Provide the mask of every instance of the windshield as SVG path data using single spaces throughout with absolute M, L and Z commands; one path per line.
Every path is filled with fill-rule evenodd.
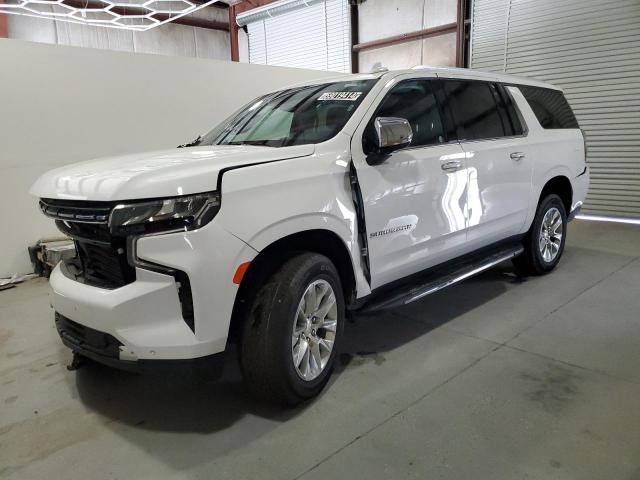
M 198 141 L 196 145 L 261 145 L 275 147 L 320 143 L 334 137 L 344 126 L 377 80 L 359 80 L 301 87 L 280 91 L 261 97 L 244 107 Z

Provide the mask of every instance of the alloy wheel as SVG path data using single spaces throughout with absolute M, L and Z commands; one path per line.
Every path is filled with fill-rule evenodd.
M 338 312 L 335 294 L 330 284 L 325 280 L 320 279 L 313 282 L 306 288 L 299 303 L 293 325 L 291 348 L 293 363 L 297 373 L 304 381 L 311 381 L 318 377 L 329 362 L 335 341 L 338 318 L 337 313 Z
M 539 237 L 539 249 L 544 261 L 550 263 L 557 257 L 562 244 L 563 228 L 563 223 L 561 213 L 556 207 L 551 207 L 545 214 L 542 221 Z

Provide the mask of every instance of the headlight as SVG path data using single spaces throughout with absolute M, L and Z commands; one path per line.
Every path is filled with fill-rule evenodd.
M 190 230 L 200 228 L 212 220 L 220 208 L 220 197 L 217 191 L 203 194 L 190 195 L 158 200 L 124 203 L 115 206 L 111 212 L 109 219 L 109 227 L 113 233 L 139 234 L 171 230 Z

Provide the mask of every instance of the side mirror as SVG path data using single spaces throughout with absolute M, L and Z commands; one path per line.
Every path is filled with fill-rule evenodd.
M 373 153 L 368 156 L 369 163 L 374 164 L 383 162 L 392 152 L 409 146 L 412 142 L 413 134 L 410 123 L 405 118 L 391 117 L 377 117 L 374 121 L 374 127 L 376 135 L 377 147 L 377 152 Z
M 377 117 L 374 122 L 374 125 L 378 139 L 378 148 L 383 153 L 390 153 L 396 150 L 404 148 L 410 145 L 413 137 L 413 133 L 410 123 L 406 119 L 394 117 Z

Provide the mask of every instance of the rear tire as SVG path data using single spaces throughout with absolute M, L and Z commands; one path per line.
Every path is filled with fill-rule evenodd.
M 530 229 L 523 240 L 524 252 L 512 261 L 518 272 L 523 275 L 541 275 L 549 272 L 555 268 L 561 258 L 564 248 L 566 236 L 567 217 L 564 205 L 560 197 L 555 194 L 549 194 L 542 199 L 538 206 L 535 218 Z
M 329 380 L 342 336 L 345 310 L 340 278 L 334 265 L 326 256 L 313 253 L 301 253 L 292 257 L 258 286 L 249 306 L 243 326 L 240 343 L 240 362 L 245 384 L 252 394 L 268 401 L 294 406 L 318 395 Z

